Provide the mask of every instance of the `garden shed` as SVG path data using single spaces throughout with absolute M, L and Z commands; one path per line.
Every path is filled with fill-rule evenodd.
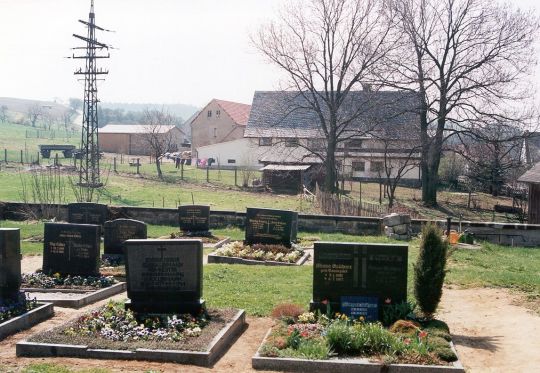
M 529 188 L 528 211 L 528 224 L 540 224 L 540 162 L 539 162 L 521 176 L 517 181 L 528 184 Z

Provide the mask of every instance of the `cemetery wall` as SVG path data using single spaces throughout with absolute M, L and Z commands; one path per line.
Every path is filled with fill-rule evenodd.
M 507 245 L 526 246 L 540 246 L 540 225 L 524 224 L 462 221 L 461 226 L 462 231 L 466 229 L 475 234 L 477 238 L 491 242 Z M 299 214 L 298 230 L 308 232 L 338 232 L 363 235 L 377 235 L 382 234 L 383 227 L 381 218 L 344 216 L 316 215 Z M 114 207 L 109 207 L 109 219 L 125 218 L 140 220 L 149 224 L 178 226 L 178 209 L 172 208 L 124 207 Z M 0 219 L 25 220 L 29 215 L 29 211 L 38 216 L 41 210 L 40 204 L 9 203 L 5 202 L 0 210 Z M 245 228 L 245 213 L 230 211 L 210 211 L 210 224 L 211 228 L 234 226 Z M 421 226 L 429 221 L 424 219 L 412 219 L 411 226 L 415 234 L 421 230 Z M 68 221 L 67 205 L 60 205 L 58 209 L 57 220 Z M 437 224 L 442 228 L 446 229 L 446 220 L 437 220 Z M 459 221 L 452 221 L 452 229 L 459 229 Z

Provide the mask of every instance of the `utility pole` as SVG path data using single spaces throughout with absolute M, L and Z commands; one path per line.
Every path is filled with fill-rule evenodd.
M 110 58 L 108 51 L 110 46 L 97 41 L 96 36 L 96 30 L 103 31 L 110 31 L 95 25 L 94 0 L 91 0 L 90 12 L 88 21 L 79 20 L 87 29 L 87 35 L 86 37 L 75 34 L 72 36 L 85 42 L 86 46 L 73 48 L 73 49 L 84 50 L 85 54 L 77 56 L 73 54 L 72 59 L 85 59 L 85 67 L 75 71 L 74 74 L 84 76 L 84 84 L 83 117 L 81 141 L 81 153 L 79 168 L 79 181 L 78 185 L 81 189 L 81 194 L 86 202 L 91 202 L 93 196 L 94 190 L 103 186 L 100 180 L 99 149 L 98 138 L 98 120 L 97 75 L 108 75 L 108 71 L 97 67 L 97 60 L 103 58 Z M 102 52 L 106 48 L 107 54 L 99 54 L 96 52 Z

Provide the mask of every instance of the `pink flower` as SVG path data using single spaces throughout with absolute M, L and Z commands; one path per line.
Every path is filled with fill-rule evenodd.
M 328 299 L 325 299 L 321 301 L 322 304 L 327 305 L 328 303 Z
M 427 337 L 428 336 L 428 332 L 426 331 L 420 331 L 418 335 L 419 338 L 422 339 Z
M 391 298 L 386 298 L 384 302 L 386 303 L 384 304 L 390 304 L 391 302 Z
M 405 345 L 410 345 L 411 341 L 411 339 L 409 338 L 405 338 L 403 341 Z

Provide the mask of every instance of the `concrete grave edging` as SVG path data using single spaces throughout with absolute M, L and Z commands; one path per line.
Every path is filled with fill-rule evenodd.
M 237 257 L 232 257 L 216 255 L 212 253 L 208 255 L 208 264 L 234 264 L 255 265 L 278 266 L 299 266 L 304 264 L 309 258 L 310 254 L 306 251 L 304 251 L 304 255 L 298 259 L 297 263 L 292 263 L 272 261 L 261 261 L 249 259 L 245 259 Z
M 91 292 L 78 289 L 50 289 L 28 288 L 21 288 L 21 290 L 31 293 L 41 302 L 49 302 L 59 307 L 72 308 L 77 309 L 120 293 L 126 290 L 126 282 L 121 282 L 108 287 Z M 88 294 L 75 299 L 69 298 L 48 298 L 47 294 L 51 293 L 80 294 Z M 44 294 L 42 295 L 35 295 L 37 294 Z
M 271 333 L 271 328 L 267 333 L 264 339 L 256 353 L 252 358 L 252 367 L 257 370 L 269 370 L 295 372 L 318 372 L 349 373 L 355 371 L 359 371 L 367 373 L 378 373 L 382 372 L 393 373 L 466 373 L 459 359 L 450 365 L 445 366 L 407 364 L 396 364 L 386 365 L 379 363 L 371 363 L 367 358 L 351 359 L 342 359 L 314 360 L 291 358 L 282 358 L 264 357 L 260 355 L 260 350 Z M 457 353 L 452 342 L 449 342 L 453 351 L 457 357 Z
M 53 303 L 45 303 L 39 302 L 39 306 L 21 315 L 12 318 L 0 324 L 0 340 L 1 340 L 8 336 L 29 328 L 53 316 L 54 312 Z
M 16 356 L 21 357 L 72 357 L 96 359 L 146 360 L 148 361 L 169 362 L 194 365 L 207 367 L 211 367 L 225 352 L 238 335 L 244 330 L 246 314 L 244 310 L 239 310 L 230 322 L 226 324 L 222 330 L 216 335 L 210 343 L 206 351 L 166 350 L 137 349 L 133 351 L 126 350 L 92 349 L 84 345 L 54 344 L 30 342 L 26 340 L 21 341 L 16 344 Z
M 211 243 L 205 244 L 203 242 L 203 248 L 209 248 L 216 249 L 221 247 L 225 244 L 229 243 L 231 241 L 230 237 L 225 237 L 225 238 L 221 240 L 216 243 L 212 244 Z

